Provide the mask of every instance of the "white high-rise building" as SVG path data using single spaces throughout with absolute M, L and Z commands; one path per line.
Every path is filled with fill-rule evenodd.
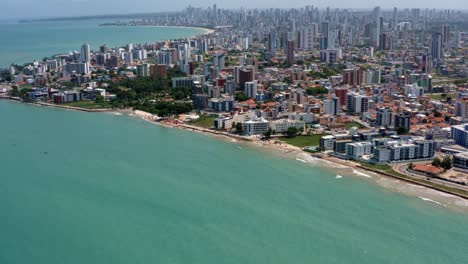
M 255 80 L 251 82 L 245 82 L 245 95 L 250 98 L 255 98 L 257 94 L 258 82 L 259 81 Z
M 379 48 L 380 43 L 381 25 L 381 10 L 379 6 L 378 6 L 374 8 L 374 11 L 373 16 L 374 14 L 375 31 L 373 31 L 373 35 L 371 36 L 372 44 L 375 47 Z
M 85 62 L 89 64 L 91 60 L 91 49 L 89 44 L 83 44 L 81 48 L 80 58 L 81 56 L 81 62 Z
M 324 100 L 325 112 L 330 115 L 338 115 L 340 112 L 340 101 L 338 97 L 334 96 L 330 99 L 328 99 Z

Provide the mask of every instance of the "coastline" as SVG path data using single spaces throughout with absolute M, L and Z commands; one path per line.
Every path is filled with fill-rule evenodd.
M 62 51 L 58 50 L 55 52 L 50 52 L 49 54 L 40 52 L 36 54 L 32 55 L 32 59 L 28 57 L 18 61 L 19 60 L 13 58 L 4 61 L 0 61 L 0 69 L 6 70 L 9 69 L 10 65 L 13 64 L 25 66 L 34 62 L 35 61 L 41 61 L 44 57 L 48 58 L 52 58 L 67 53 L 67 49 Z M 178 38 L 172 38 L 175 39 L 185 39 L 200 36 L 204 36 L 209 35 L 217 31 L 213 29 L 195 26 L 169 26 L 161 25 L 163 26 L 151 25 L 138 25 L 137 27 L 152 27 L 163 28 L 186 29 L 190 29 L 201 30 L 204 32 L 190 34 L 184 37 Z M 135 44 L 142 44 L 152 42 L 161 42 L 169 40 L 164 37 L 159 40 L 141 41 L 132 42 Z M 126 43 L 118 43 L 119 41 L 114 42 L 117 43 L 114 48 L 119 48 L 124 46 L 129 43 L 132 43 L 130 38 L 130 40 L 126 40 Z M 78 46 L 84 43 L 76 43 L 77 47 Z M 99 28 L 98 22 L 94 25 Z M 115 27 L 122 27 L 124 26 L 115 25 Z M 98 45 L 105 44 L 106 43 L 102 43 Z M 74 50 L 71 47 L 70 50 Z M 113 44 L 109 46 L 114 46 Z
M 317 166 L 336 173 L 337 180 L 344 176 L 365 178 L 374 182 L 378 185 L 386 189 L 409 196 L 416 197 L 426 201 L 465 212 L 468 210 L 468 196 L 462 195 L 446 190 L 437 188 L 433 186 L 409 179 L 400 177 L 380 171 L 371 169 L 354 162 L 340 159 L 331 156 L 323 155 L 319 158 L 305 151 L 301 148 L 282 142 L 273 140 L 269 141 L 263 141 L 258 138 L 253 136 L 249 137 L 241 136 L 225 132 L 184 124 L 164 122 L 164 121 L 158 122 L 159 117 L 150 113 L 139 110 L 127 109 L 87 109 L 76 107 L 64 106 L 47 103 L 26 103 L 31 105 L 77 111 L 91 113 L 115 113 L 121 115 L 127 115 L 160 126 L 172 129 L 176 128 L 199 133 L 232 143 L 236 143 L 245 144 L 258 150 L 262 150 L 270 154 L 277 155 L 309 165 L 312 167 Z M 9 97 L 0 96 L 0 99 L 6 99 L 12 102 L 22 102 Z
M 119 25 L 115 24 L 117 25 L 100 25 L 98 26 L 105 27 L 148 27 L 167 28 L 176 28 L 195 29 L 204 30 L 205 32 L 206 33 L 193 35 L 194 36 L 204 35 L 208 35 L 216 32 L 216 30 L 208 28 L 196 26 L 179 26 L 159 25 Z
M 339 159 L 331 156 L 325 155 L 318 158 L 305 151 L 301 148 L 282 142 L 274 141 L 262 141 L 255 137 L 248 137 L 240 136 L 225 132 L 216 131 L 209 129 L 183 124 L 176 124 L 164 122 L 156 122 L 150 119 L 141 117 L 141 115 L 133 114 L 137 118 L 168 128 L 177 128 L 189 131 L 196 132 L 232 143 L 237 143 L 252 147 L 258 150 L 263 150 L 268 153 L 304 163 L 311 166 L 317 166 L 336 173 L 337 179 L 341 179 L 343 175 L 347 177 L 357 177 L 366 179 L 385 189 L 408 196 L 418 198 L 424 201 L 432 203 L 459 211 L 468 212 L 468 196 L 464 194 L 455 192 L 422 182 L 414 180 L 410 178 L 402 177 L 365 167 L 356 162 Z

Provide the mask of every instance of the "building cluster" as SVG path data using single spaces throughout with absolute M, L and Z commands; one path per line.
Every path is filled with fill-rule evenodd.
M 261 135 L 269 130 L 282 134 L 292 126 L 303 132 L 330 134 L 321 139 L 320 149 L 333 152 L 339 157 L 382 163 L 432 159 L 437 152 L 458 144 L 462 149 L 456 164 L 464 164 L 468 143 L 468 91 L 465 86 L 468 75 L 468 37 L 466 25 L 468 14 L 462 11 L 426 9 L 421 8 L 382 10 L 379 6 L 367 11 L 363 10 L 320 8 L 309 6 L 293 9 L 248 9 L 232 10 L 222 9 L 215 6 L 207 8 L 189 7 L 180 12 L 148 16 L 130 21 L 124 25 L 182 25 L 211 27 L 216 30 L 212 33 L 185 39 L 133 45 L 117 48 L 100 47 L 94 51 L 88 44 L 83 45 L 80 52 L 72 52 L 26 66 L 20 71 L 13 69 L 16 83 L 25 82 L 38 87 L 50 87 L 49 80 L 55 78 L 69 81 L 84 88 L 78 95 L 73 91 L 60 92 L 52 96 L 57 103 L 86 98 L 86 94 L 102 92 L 105 87 L 89 85 L 94 82 L 103 84 L 114 78 L 137 78 L 152 77 L 155 81 L 167 78 L 169 69 L 176 67 L 186 75 L 170 79 L 173 89 L 184 88 L 192 90 L 190 100 L 196 110 L 215 113 L 219 116 L 214 122 L 214 128 L 232 131 L 236 128 L 246 135 Z

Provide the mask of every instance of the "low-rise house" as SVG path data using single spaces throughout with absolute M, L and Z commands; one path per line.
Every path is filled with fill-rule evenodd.
M 303 131 L 305 128 L 305 122 L 301 121 L 290 120 L 286 119 L 279 119 L 281 120 L 270 121 L 270 126 L 273 131 L 280 133 L 286 132 L 290 127 L 294 127 L 298 129 Z
M 334 148 L 335 142 L 336 140 L 335 136 L 331 135 L 327 135 L 322 137 L 321 136 L 320 143 L 320 148 L 322 151 L 333 150 Z
M 233 125 L 234 121 L 232 117 L 218 117 L 218 118 L 214 120 L 214 125 L 215 129 L 224 130 L 228 130 L 233 128 Z
M 263 134 L 268 131 L 269 127 L 269 122 L 266 120 L 262 118 L 254 118 L 254 119 L 246 121 L 242 123 L 243 128 L 243 132 L 248 135 L 259 135 Z
M 373 145 L 371 142 L 358 142 L 354 143 L 350 143 L 346 144 L 346 156 L 352 159 L 357 159 L 361 158 L 366 155 L 370 155 L 372 153 Z
M 468 173 L 468 152 L 462 152 L 464 153 L 460 153 L 453 156 L 453 169 L 459 171 L 466 173 Z

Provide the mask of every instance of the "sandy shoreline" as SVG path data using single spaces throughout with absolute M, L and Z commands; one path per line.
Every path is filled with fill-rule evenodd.
M 197 132 L 223 140 L 232 143 L 241 144 L 262 150 L 270 154 L 276 155 L 303 163 L 312 167 L 321 167 L 336 174 L 337 179 L 344 177 L 359 177 L 370 181 L 388 190 L 408 196 L 416 197 L 422 200 L 436 205 L 453 209 L 457 211 L 468 212 L 468 200 L 455 195 L 444 192 L 419 184 L 407 181 L 376 171 L 371 170 L 351 161 L 342 160 L 337 158 L 324 155 L 319 158 L 315 157 L 309 153 L 304 151 L 300 148 L 281 142 L 273 140 L 267 141 L 262 141 L 258 138 L 254 137 L 246 137 L 184 124 L 176 124 L 165 122 L 155 122 L 159 117 L 150 113 L 138 110 L 126 109 L 103 109 L 93 110 L 70 107 L 65 107 L 57 105 L 44 103 L 40 104 L 34 103 L 30 105 L 50 107 L 69 110 L 88 112 L 105 112 L 131 116 L 159 126 L 170 128 L 177 128 Z M 14 102 L 19 102 L 8 97 L 0 97 L 0 99 L 8 99 Z
M 176 28 L 195 29 L 205 30 L 205 33 L 201 34 L 200 35 L 208 35 L 213 33 L 216 32 L 214 29 L 204 28 L 205 27 L 191 26 L 177 26 L 159 25 L 102 25 L 100 26 L 109 27 L 150 27 L 169 28 Z M 197 35 L 193 35 L 195 36 L 199 35 L 198 34 Z
M 275 140 L 267 141 L 262 141 L 255 137 L 245 137 L 223 132 L 182 124 L 175 124 L 162 122 L 158 122 L 133 114 L 136 117 L 152 123 L 158 125 L 169 128 L 177 128 L 201 133 L 227 142 L 246 145 L 268 153 L 303 163 L 312 167 L 321 167 L 336 174 L 337 181 L 343 177 L 357 177 L 366 180 L 387 190 L 407 196 L 418 198 L 423 201 L 464 213 L 468 212 L 468 200 L 457 195 L 442 191 L 413 182 L 398 178 L 388 174 L 366 168 L 355 162 L 343 160 L 330 156 L 324 155 L 320 158 L 315 157 L 309 153 L 304 151 L 300 148 L 284 143 L 275 143 Z

